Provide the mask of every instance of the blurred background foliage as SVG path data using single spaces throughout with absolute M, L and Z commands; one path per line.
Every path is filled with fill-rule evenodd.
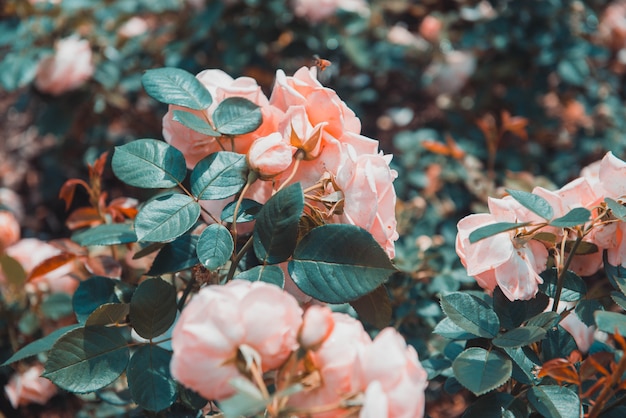
M 253 76 L 268 94 L 277 68 L 290 75 L 301 66 L 314 65 L 316 55 L 333 63 L 319 74 L 323 84 L 337 91 L 362 120 L 364 135 L 380 140 L 383 152 L 394 154 L 393 166 L 400 172 L 397 181 L 399 231 L 396 263 L 403 272 L 391 281 L 395 325 L 418 350 L 433 379 L 429 389 L 431 416 L 457 416 L 465 409 L 469 394 L 436 383 L 446 364 L 443 342 L 430 331 L 443 316 L 436 297 L 442 292 L 474 287 L 454 252 L 457 221 L 467 214 L 484 210 L 487 196 L 501 196 L 504 186 L 529 191 L 536 185 L 559 187 L 609 150 L 623 158 L 626 150 L 624 115 L 626 60 L 626 5 L 623 1 L 579 0 L 371 0 L 356 9 L 337 1 L 338 8 L 326 16 L 314 16 L 301 11 L 306 1 L 258 0 L 70 0 L 45 1 L 5 0 L 0 6 L 0 186 L 17 192 L 23 205 L 22 236 L 49 239 L 67 236 L 65 207 L 57 196 L 61 185 L 70 178 L 87 178 L 87 166 L 103 152 L 138 138 L 161 138 L 161 119 L 167 109 L 143 93 L 140 80 L 143 70 L 165 66 L 178 67 L 195 73 L 208 68 L 220 68 L 234 77 Z M 56 42 L 71 35 L 89 41 L 95 73 L 81 88 L 58 95 L 47 94 L 34 85 L 42 59 L 51 54 Z M 107 171 L 104 186 L 113 197 L 127 195 L 139 197 L 137 190 L 128 190 Z M 75 206 L 82 206 L 89 196 L 79 194 Z

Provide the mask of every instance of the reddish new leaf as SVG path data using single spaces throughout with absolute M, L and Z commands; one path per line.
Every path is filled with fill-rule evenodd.
M 89 185 L 84 181 L 80 179 L 69 179 L 64 183 L 59 192 L 59 198 L 65 201 L 66 206 L 66 210 L 68 210 L 73 200 L 75 192 L 76 186 L 79 185 L 83 186 L 87 192 L 91 194 L 91 189 Z
M 60 267 L 67 264 L 72 261 L 78 257 L 76 254 L 70 253 L 62 253 L 45 260 L 36 266 L 35 267 L 27 279 L 27 282 L 31 281 L 48 273 L 55 270 Z

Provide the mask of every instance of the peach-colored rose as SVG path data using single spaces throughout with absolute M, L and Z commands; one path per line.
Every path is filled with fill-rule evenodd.
M 359 417 L 417 418 L 424 417 L 425 399 L 424 393 L 427 385 L 427 374 L 419 362 L 418 356 L 414 348 L 406 343 L 401 335 L 394 328 L 385 328 L 376 337 L 373 342 L 358 354 L 355 373 L 352 378 L 360 384 L 365 393 L 364 402 Z
M 61 250 L 46 242 L 35 238 L 23 238 L 15 244 L 7 248 L 6 253 L 20 263 L 28 275 L 34 268 L 45 260 L 61 253 Z M 27 289 L 34 287 L 41 291 L 48 291 L 52 293 L 66 293 L 72 295 L 80 283 L 78 278 L 72 276 L 76 271 L 76 266 L 71 262 L 59 267 L 42 276 L 35 278 L 27 284 Z
M 172 334 L 172 347 L 174 352 L 171 364 L 172 375 L 180 382 L 208 399 L 224 399 L 235 393 L 234 388 L 227 383 L 234 377 L 243 377 L 235 363 L 239 347 L 245 345 L 255 350 L 259 354 L 263 371 L 273 370 L 280 366 L 297 347 L 297 333 L 302 321 L 302 311 L 293 297 L 276 286 L 260 282 L 253 283 L 241 280 L 234 280 L 223 286 L 209 286 L 202 289 L 183 310 Z
M 295 148 L 285 141 L 280 133 L 276 132 L 264 137 L 257 138 L 252 144 L 247 154 L 247 161 L 250 169 L 258 173 L 261 179 L 268 180 L 286 171 L 292 162 Z
M 605 197 L 609 197 L 615 199 L 623 197 L 626 197 L 626 163 L 615 156 L 612 152 L 608 152 L 603 158 L 600 163 L 599 172 L 599 181 L 606 193 Z
M 475 277 L 479 285 L 490 292 L 498 285 L 509 300 L 526 300 L 534 297 L 538 290 L 538 284 L 544 282 L 539 275 L 546 267 L 548 251 L 542 244 L 534 240 L 522 242 L 515 239 L 516 229 L 495 235 L 470 244 L 469 237 L 470 233 L 482 226 L 499 222 L 511 222 L 532 220 L 534 216 L 511 197 L 501 199 L 489 198 L 489 204 L 490 214 L 472 214 L 460 220 L 458 224 L 458 233 L 456 243 L 456 252 L 469 275 Z
M 305 312 L 303 318 L 303 323 L 298 336 L 298 340 L 301 346 L 306 349 L 316 350 L 327 339 L 334 329 L 334 321 L 332 311 L 327 306 L 311 305 Z
M 20 406 L 26 405 L 33 403 L 44 405 L 57 393 L 57 387 L 48 379 L 40 377 L 44 370 L 42 364 L 37 364 L 32 366 L 22 373 L 18 372 L 13 375 L 7 384 L 4 389 L 7 396 L 12 406 L 16 409 Z
M 591 345 L 594 341 L 594 336 L 596 328 L 595 326 L 588 326 L 582 322 L 582 320 L 577 316 L 575 312 L 570 312 L 559 324 L 570 334 L 571 334 L 575 341 L 579 350 L 584 353 L 588 352 Z
M 166 141 L 181 151 L 185 157 L 188 168 L 192 169 L 201 159 L 215 152 L 225 150 L 246 154 L 253 141 L 257 138 L 271 134 L 277 130 L 278 119 L 282 116 L 282 112 L 270 105 L 268 100 L 254 79 L 247 77 L 242 77 L 234 79 L 224 72 L 216 69 L 209 69 L 199 73 L 195 76 L 209 91 L 214 99 L 212 104 L 206 111 L 196 111 L 178 106 L 170 105 L 168 111 L 163 119 L 163 136 Z M 230 139 L 221 139 L 196 132 L 173 120 L 173 110 L 183 110 L 189 112 L 212 123 L 211 116 L 221 101 L 230 97 L 243 97 L 260 106 L 262 114 L 263 122 L 261 126 L 251 133 L 237 136 L 232 148 Z
M 314 126 L 309 121 L 305 106 L 301 105 L 295 105 L 288 108 L 283 119 L 279 125 L 279 131 L 283 133 L 284 138 L 289 138 L 290 144 L 304 152 L 305 159 L 309 160 L 318 157 L 321 151 L 322 141 L 322 135 L 323 129 L 328 123 L 323 121 Z
M 8 247 L 16 243 L 20 238 L 20 226 L 18 221 L 12 212 L 4 210 L 0 210 L 0 254 Z
M 44 58 L 40 61 L 35 82 L 35 84 L 40 91 L 54 95 L 59 95 L 65 92 L 77 89 L 90 79 L 94 72 L 94 66 L 92 62 L 92 53 L 90 45 L 87 40 L 82 40 L 76 37 L 69 37 L 64 39 L 58 40 L 55 44 L 55 50 L 54 55 Z
M 391 155 L 384 156 L 380 154 L 362 154 L 358 156 L 348 146 L 344 161 L 338 170 L 335 182 L 344 195 L 343 214 L 339 215 L 340 222 L 359 226 L 370 232 L 376 240 L 385 250 L 390 258 L 394 258 L 395 252 L 394 242 L 399 238 L 396 229 L 395 207 L 396 197 L 393 181 L 397 176 L 397 172 L 389 167 Z
M 443 28 L 443 24 L 441 20 L 431 15 L 427 15 L 422 21 L 419 28 L 419 32 L 422 37 L 430 42 L 436 42 L 439 40 L 441 29 Z
M 119 28 L 118 33 L 121 37 L 130 38 L 135 37 L 143 34 L 147 32 L 149 28 L 148 22 L 143 18 L 138 16 L 134 16 L 129 19 Z
M 345 409 L 339 407 L 340 401 L 352 396 L 361 389 L 359 383 L 354 381 L 353 377 L 355 362 L 358 358 L 359 353 L 372 343 L 369 335 L 365 332 L 361 323 L 345 314 L 339 313 L 333 313 L 334 327 L 332 332 L 317 351 L 310 353 L 310 359 L 315 370 L 313 373 L 319 373 L 319 386 L 306 389 L 289 397 L 288 405 L 301 409 L 314 408 L 337 405 L 337 408 L 325 412 L 314 414 L 315 418 L 333 418 L 345 413 Z
M 351 12 L 357 13 L 364 17 L 368 16 L 370 12 L 367 3 L 363 0 L 292 0 L 292 6 L 295 15 L 305 19 L 312 23 L 317 23 L 326 19 L 334 15 L 338 9 L 342 9 Z

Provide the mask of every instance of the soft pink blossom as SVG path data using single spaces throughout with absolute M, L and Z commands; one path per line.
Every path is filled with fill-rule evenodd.
M 601 184 L 606 193 L 605 197 L 609 197 L 613 199 L 617 199 L 622 197 L 626 197 L 626 162 L 616 157 L 612 152 L 608 152 L 603 158 L 600 163 L 598 176 Z
M 90 45 L 87 40 L 82 40 L 76 37 L 69 37 L 64 39 L 58 40 L 55 44 L 55 50 L 54 55 L 44 58 L 40 61 L 36 77 L 35 84 L 40 91 L 54 95 L 59 95 L 65 92 L 77 89 L 85 83 L 93 74 L 95 69 L 92 60 L 92 53 Z
M 288 406 L 295 407 L 300 409 L 315 408 L 333 405 L 338 405 L 335 409 L 325 412 L 314 414 L 315 418 L 333 418 L 345 413 L 345 409 L 339 407 L 340 402 L 360 391 L 360 382 L 354 381 L 353 376 L 355 366 L 359 353 L 371 344 L 371 340 L 360 322 L 343 313 L 333 313 L 334 327 L 332 332 L 317 351 L 310 352 L 311 365 L 320 376 L 319 386 L 306 389 L 289 397 Z
M 559 324 L 570 334 L 571 334 L 575 341 L 579 350 L 584 353 L 588 352 L 590 347 L 594 340 L 594 335 L 596 328 L 595 326 L 588 326 L 584 323 L 582 321 L 575 312 L 570 312 Z
M 20 238 L 20 226 L 18 221 L 13 213 L 9 211 L 4 210 L 0 210 L 0 255 L 8 247 L 16 243 Z
M 332 311 L 326 306 L 312 305 L 304 313 L 302 326 L 299 332 L 298 340 L 302 348 L 315 350 L 327 339 L 334 329 L 334 321 Z
M 280 133 L 276 132 L 266 136 L 257 138 L 252 144 L 247 154 L 247 161 L 250 169 L 258 173 L 261 179 L 266 180 L 270 179 L 285 171 L 291 165 L 295 148 L 284 140 Z
M 171 364 L 172 375 L 184 385 L 196 391 L 207 399 L 225 399 L 236 392 L 228 383 L 232 378 L 243 377 L 236 364 L 237 353 L 240 347 L 245 345 L 255 350 L 259 354 L 263 371 L 273 370 L 280 366 L 297 347 L 297 333 L 302 321 L 302 311 L 294 298 L 276 286 L 260 282 L 249 282 L 241 280 L 234 280 L 223 286 L 209 286 L 202 289 L 183 310 L 172 334 L 172 347 L 174 352 Z
M 295 15 L 305 19 L 312 23 L 317 23 L 326 19 L 334 15 L 339 8 L 350 12 L 358 13 L 366 18 L 370 13 L 368 3 L 364 0 L 292 0 L 292 6 Z
M 138 16 L 134 16 L 129 19 L 120 27 L 118 31 L 119 35 L 123 37 L 130 38 L 142 35 L 148 31 L 149 27 L 148 22 L 143 18 Z
M 477 59 L 473 52 L 466 51 L 450 51 L 444 55 L 442 59 L 437 61 L 433 61 L 426 69 L 424 73 L 426 79 L 431 81 L 427 88 L 435 95 L 446 94 L 455 94 L 463 87 L 476 70 L 477 66 Z
M 400 23 L 397 23 L 389 29 L 389 31 L 387 34 L 387 40 L 392 44 L 404 46 L 409 47 L 413 47 L 419 50 L 426 50 L 429 46 L 428 42 L 427 42 L 422 38 L 409 31 L 406 26 Z
M 532 219 L 532 215 L 513 199 L 509 197 L 502 199 L 489 199 L 490 214 L 474 214 L 461 219 L 458 224 L 458 233 L 456 243 L 456 251 L 470 276 L 474 276 L 480 286 L 491 292 L 497 285 L 510 300 L 520 299 L 525 300 L 533 298 L 538 290 L 538 284 L 544 282 L 539 275 L 546 267 L 548 251 L 542 244 L 534 240 L 521 240 L 516 237 L 517 230 L 512 230 L 500 233 L 473 243 L 469 242 L 469 234 L 480 227 L 499 222 L 524 222 Z
M 48 379 L 40 377 L 44 370 L 42 364 L 37 364 L 32 366 L 23 372 L 18 372 L 13 375 L 7 384 L 4 389 L 8 399 L 12 406 L 16 409 L 20 406 L 27 405 L 33 403 L 44 405 L 57 393 L 57 387 Z
M 419 28 L 419 32 L 422 37 L 427 40 L 431 42 L 435 42 L 439 40 L 441 30 L 443 27 L 443 22 L 439 19 L 431 15 L 427 15 L 422 21 Z
M 376 337 L 373 342 L 358 353 L 358 359 L 356 363 L 356 371 L 353 377 L 365 390 L 364 404 L 360 412 L 360 417 L 417 418 L 424 417 L 425 399 L 424 392 L 427 385 L 427 373 L 421 365 L 416 352 L 414 348 L 406 343 L 402 336 L 394 328 L 385 328 Z

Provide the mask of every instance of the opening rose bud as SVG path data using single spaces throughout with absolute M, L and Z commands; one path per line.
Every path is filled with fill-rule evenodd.
M 332 316 L 332 312 L 329 307 L 323 306 L 313 305 L 305 311 L 303 318 L 303 323 L 300 329 L 298 337 L 298 342 L 303 348 L 316 351 L 332 332 L 334 327 L 334 320 Z
M 247 155 L 247 162 L 251 169 L 258 173 L 261 179 L 266 180 L 270 179 L 283 172 L 291 165 L 295 148 L 283 140 L 282 135 L 278 133 L 272 133 L 270 135 L 256 139 L 252 144 Z

